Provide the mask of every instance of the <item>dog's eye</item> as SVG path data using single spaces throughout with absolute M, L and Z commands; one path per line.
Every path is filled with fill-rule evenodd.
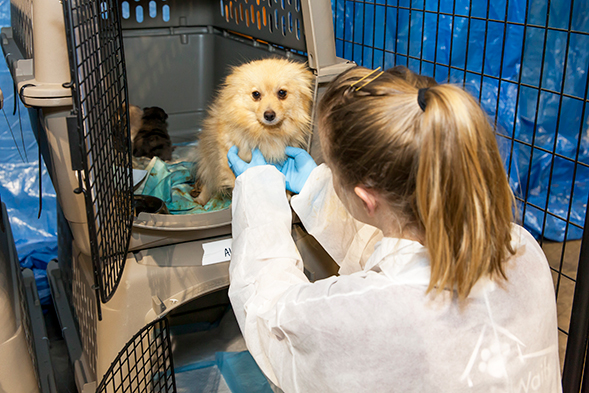
M 261 98 L 261 93 L 257 91 L 253 91 L 255 92 L 252 92 L 252 95 L 253 99 L 257 101 L 258 100 Z
M 278 98 L 284 100 L 287 96 L 287 91 L 282 89 L 278 91 Z

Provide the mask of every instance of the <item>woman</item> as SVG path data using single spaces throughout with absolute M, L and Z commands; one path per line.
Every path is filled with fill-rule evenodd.
M 477 102 L 460 88 L 436 84 L 399 67 L 378 75 L 358 66 L 335 78 L 320 102 L 319 135 L 326 163 L 317 167 L 307 152 L 287 147 L 288 160 L 279 170 L 267 164 L 258 152 L 249 164 L 240 160 L 232 149 L 227 157 L 237 177 L 233 200 L 233 257 L 230 267 L 230 299 L 250 352 L 268 378 L 286 392 L 561 392 L 555 298 L 550 270 L 542 250 L 528 232 L 512 223 L 513 197 L 507 181 L 493 131 Z M 291 211 L 284 189 L 298 193 L 290 203 L 306 228 L 340 265 L 340 275 L 310 283 L 303 273 L 303 264 L 291 236 Z

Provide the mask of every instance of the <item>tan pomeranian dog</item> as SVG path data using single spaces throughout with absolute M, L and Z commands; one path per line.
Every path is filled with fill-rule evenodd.
M 209 110 L 207 118 L 204 122 L 197 150 L 197 182 L 193 191 L 193 197 L 201 189 L 196 201 L 204 206 L 211 197 L 218 194 L 229 195 L 234 187 L 235 176 L 228 165 L 227 156 L 228 150 L 234 145 L 238 146 L 240 158 L 247 162 L 251 160 L 252 150 L 258 148 L 269 163 L 283 162 L 286 158 L 285 153 L 286 146 L 304 147 L 310 132 L 310 113 L 312 101 L 312 86 L 313 75 L 304 64 L 284 59 L 273 58 L 249 62 L 233 69 L 231 74 L 227 77 Z

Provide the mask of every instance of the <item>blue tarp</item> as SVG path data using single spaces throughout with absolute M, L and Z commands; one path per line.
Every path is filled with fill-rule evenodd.
M 214 392 L 248 393 L 252 392 L 263 393 L 273 393 L 268 381 L 259 368 L 249 351 L 241 352 L 216 352 L 213 360 L 208 358 L 194 363 L 178 367 L 174 370 L 179 393 L 184 391 L 209 393 Z
M 14 102 L 13 81 L 4 60 L 0 60 L 0 88 L 4 95 L 4 113 L 0 113 L 0 196 L 7 208 L 21 266 L 31 268 L 34 272 L 42 305 L 50 303 L 50 297 L 45 269 L 48 262 L 57 256 L 56 196 L 45 166 L 42 171 L 43 207 L 41 215 L 38 219 L 39 205 L 39 180 L 37 144 L 29 122 L 28 112 L 19 99 L 20 111 L 20 121 L 18 110 L 13 116 Z M 0 0 L 0 26 L 10 26 L 10 1 Z
M 521 203 L 519 213 L 528 229 L 535 235 L 558 241 L 563 241 L 570 207 L 570 222 L 583 226 L 589 190 L 589 169 L 573 164 L 578 150 L 578 161 L 589 165 L 589 109 L 584 111 L 589 63 L 589 5 L 586 0 L 552 0 L 548 11 L 546 0 L 479 0 L 376 0 L 360 2 L 345 0 L 332 0 L 337 54 L 370 68 L 404 65 L 416 72 L 435 77 L 439 82 L 464 83 L 467 90 L 479 99 L 492 120 L 497 122 L 497 131 L 508 138 L 498 138 L 512 187 L 516 195 L 539 207 L 527 206 L 524 215 Z M 583 231 L 569 224 L 567 239 L 580 238 Z M 544 214 L 544 209 L 558 217 Z M 512 147 L 511 136 L 517 140 Z

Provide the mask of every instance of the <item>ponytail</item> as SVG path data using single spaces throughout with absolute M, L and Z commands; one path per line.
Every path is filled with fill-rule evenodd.
M 360 89 L 353 88 L 354 84 L 366 78 L 371 71 L 361 67 L 355 67 L 338 76 L 330 85 L 319 104 L 321 141 L 324 154 L 330 165 L 337 169 L 344 186 L 350 189 L 358 185 L 375 190 L 387 201 L 402 227 L 402 233 L 418 233 L 429 252 L 431 263 L 431 279 L 427 292 L 449 289 L 456 291 L 459 299 L 465 299 L 480 277 L 505 278 L 504 263 L 514 251 L 510 243 L 513 199 L 503 167 L 494 133 L 482 109 L 468 93 L 453 85 L 439 85 L 432 79 L 417 75 L 403 67 L 396 67 L 372 79 Z
M 425 242 L 431 258 L 432 271 L 428 292 L 434 290 L 438 293 L 447 288 L 452 288 L 457 291 L 459 299 L 464 299 L 480 277 L 487 274 L 493 277 L 506 278 L 503 263 L 514 251 L 510 243 L 513 199 L 502 164 L 494 133 L 483 111 L 472 97 L 457 87 L 450 85 L 439 85 L 424 92 L 423 97 L 426 107 L 421 118 L 422 142 L 416 184 L 417 210 L 425 232 Z

